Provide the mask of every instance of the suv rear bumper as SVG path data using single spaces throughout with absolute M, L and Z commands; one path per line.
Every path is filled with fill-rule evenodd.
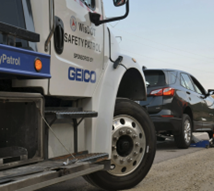
M 156 131 L 171 131 L 175 134 L 179 134 L 181 130 L 182 123 L 182 119 L 181 118 L 169 117 L 154 116 L 150 116 L 150 117 L 153 122 L 155 126 Z

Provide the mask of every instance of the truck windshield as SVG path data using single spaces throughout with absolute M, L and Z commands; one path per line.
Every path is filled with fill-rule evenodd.
M 151 87 L 160 86 L 166 85 L 165 75 L 162 71 L 154 70 L 145 70 L 144 72 L 146 80 L 146 83 L 147 87 Z
M 22 0 L 10 0 L 4 1 L 6 0 L 0 0 L 0 5 L 1 3 L 0 10 L 0 21 L 6 23 L 16 26 L 26 29 L 25 21 L 24 16 L 23 8 L 22 4 Z M 18 39 L 16 41 L 16 46 L 21 47 L 28 47 L 28 42 L 24 40 Z M 1 33 L 0 36 L 0 44 L 3 44 L 3 37 Z

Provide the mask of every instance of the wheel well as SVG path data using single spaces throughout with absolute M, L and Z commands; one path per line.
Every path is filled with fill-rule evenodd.
M 191 111 L 190 107 L 186 107 L 183 113 L 184 114 L 185 114 L 189 115 L 190 119 L 191 117 L 192 125 L 194 125 L 193 122 L 193 118 L 192 109 Z
M 127 70 L 122 79 L 120 83 L 120 85 L 118 91 L 117 97 L 128 98 L 134 100 L 145 100 L 146 98 L 146 89 L 144 80 L 141 75 L 139 71 L 136 69 L 132 68 L 132 69 Z

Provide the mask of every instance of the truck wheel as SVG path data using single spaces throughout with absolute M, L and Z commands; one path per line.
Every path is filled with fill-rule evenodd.
M 154 159 L 156 150 L 156 137 L 153 123 L 151 121 L 146 111 L 136 103 L 127 99 L 117 99 L 115 109 L 112 130 L 112 147 L 111 166 L 109 171 L 100 171 L 86 176 L 85 179 L 91 184 L 103 189 L 108 190 L 118 190 L 129 189 L 137 185 L 146 176 L 150 169 Z
M 189 147 L 191 143 L 192 139 L 192 122 L 190 118 L 187 114 L 183 114 L 182 121 L 181 133 L 178 135 L 174 135 L 175 142 L 178 148 L 183 148 L 185 149 Z

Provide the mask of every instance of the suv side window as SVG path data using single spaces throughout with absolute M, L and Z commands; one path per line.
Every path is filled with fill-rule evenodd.
M 181 85 L 186 88 L 187 88 L 187 87 L 184 80 L 182 76 L 181 77 Z
M 168 72 L 168 79 L 169 83 L 168 81 L 169 84 L 174 84 L 176 81 L 177 76 L 177 72 L 173 71 L 169 71 L 171 72 Z
M 203 95 L 204 94 L 206 94 L 205 90 L 201 84 L 193 77 L 191 75 L 191 78 L 193 82 L 196 92 Z
M 183 78 L 186 85 L 186 88 L 190 90 L 195 91 L 194 87 L 191 81 L 191 80 L 187 74 L 182 73 L 181 75 Z
M 84 4 L 93 10 L 95 9 L 95 0 L 81 0 Z

